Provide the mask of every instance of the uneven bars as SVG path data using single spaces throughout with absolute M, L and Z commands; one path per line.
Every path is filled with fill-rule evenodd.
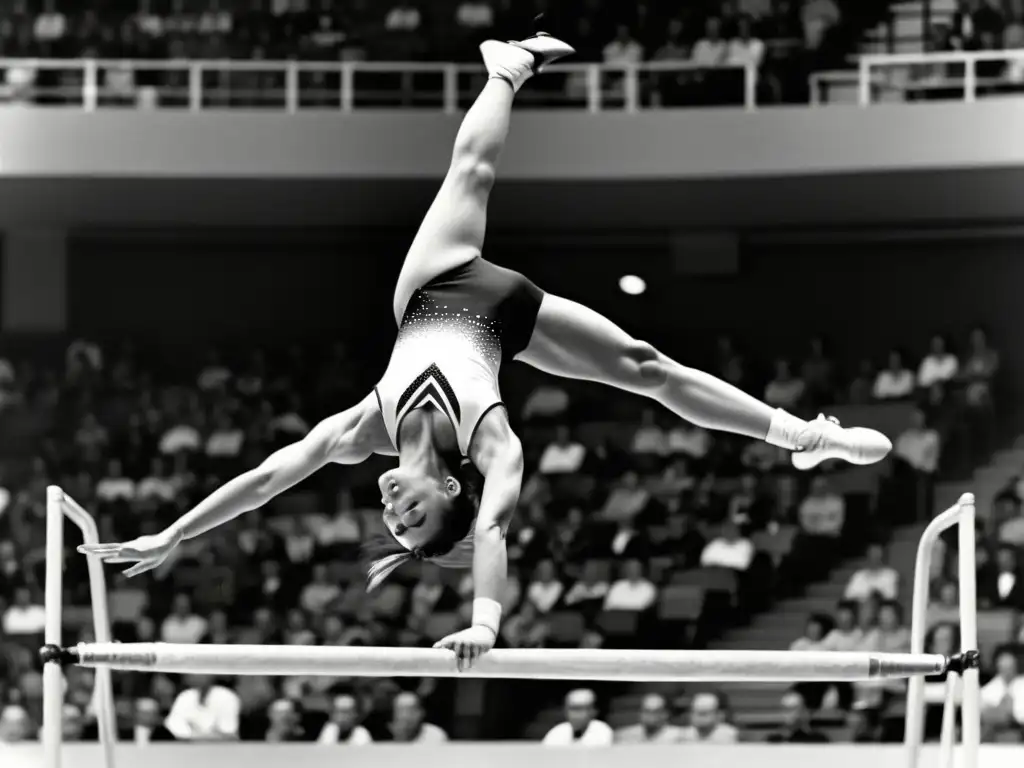
M 494 650 L 477 661 L 470 671 L 459 673 L 451 651 L 436 649 L 362 647 L 223 645 L 152 643 L 84 643 L 67 649 L 51 648 L 44 650 L 61 662 L 131 671 L 237 675 L 404 677 L 413 676 L 629 681 L 708 681 L 729 682 L 854 681 L 940 674 L 961 669 L 972 657 L 969 653 L 951 658 L 933 654 L 904 654 L 772 651 L 703 651 L 552 649 Z
M 961 522 L 967 512 L 971 518 L 971 538 L 974 538 L 974 496 L 970 493 L 964 493 L 957 503 L 935 517 L 926 528 L 919 542 L 916 558 L 913 591 L 910 653 L 923 654 L 927 632 L 927 615 L 931 584 L 931 564 L 936 543 L 944 532 Z M 909 680 L 906 709 L 905 737 L 904 741 L 908 768 L 918 768 L 920 748 L 923 739 L 925 703 L 924 696 L 925 678 L 915 676 Z M 964 584 L 961 580 L 961 601 L 964 601 L 963 589 Z M 977 647 L 975 634 L 972 649 Z M 971 556 L 973 561 L 974 549 L 972 545 Z M 961 602 L 961 613 L 966 606 Z M 967 638 L 962 638 L 962 642 L 966 644 Z
M 48 486 L 47 491 L 47 523 L 45 605 L 45 643 L 61 643 L 63 614 L 64 518 L 70 519 L 80 530 L 85 544 L 99 543 L 97 526 L 92 516 L 57 486 Z M 64 693 L 64 679 L 58 664 L 47 663 L 43 670 L 44 704 L 43 717 L 44 768 L 60 768 Z M 114 767 L 114 748 L 117 738 L 111 669 L 96 670 L 97 719 L 100 741 L 104 751 L 106 768 Z M 112 643 L 105 577 L 102 562 L 90 557 L 87 562 L 95 639 L 101 643 Z

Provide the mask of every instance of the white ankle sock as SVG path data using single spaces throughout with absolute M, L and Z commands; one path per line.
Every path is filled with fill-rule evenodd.
M 765 441 L 772 445 L 789 450 L 794 450 L 798 447 L 796 442 L 798 437 L 808 426 L 806 421 L 792 415 L 781 409 L 777 409 L 773 415 Z

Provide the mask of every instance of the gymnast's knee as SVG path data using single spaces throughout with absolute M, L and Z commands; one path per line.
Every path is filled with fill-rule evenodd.
M 449 177 L 460 186 L 472 190 L 486 193 L 493 187 L 496 179 L 496 168 L 494 163 L 474 152 L 467 151 L 460 153 L 456 153 L 449 171 Z
M 646 342 L 638 341 L 632 341 L 622 353 L 626 363 L 625 367 L 633 379 L 630 383 L 632 388 L 643 390 L 654 390 L 666 383 L 668 376 L 668 372 L 663 362 L 663 357 L 656 348 Z

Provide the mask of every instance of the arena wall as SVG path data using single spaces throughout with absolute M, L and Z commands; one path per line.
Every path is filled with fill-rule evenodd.
M 749 113 L 733 109 L 636 113 L 518 112 L 503 163 L 503 177 L 508 180 L 639 180 L 1024 166 L 1024 144 L 1019 139 L 1019 126 L 1024 125 L 1024 101 L 998 100 L 970 104 L 939 102 L 917 105 L 840 106 L 820 109 L 778 108 Z M 380 111 L 333 113 L 156 112 L 7 110 L 0 114 L 0 168 L 3 176 L 132 176 L 280 178 L 434 178 L 445 170 L 460 117 L 430 112 Z
M 250 768 L 273 768 L 300 764 L 305 768 L 378 768 L 383 765 L 415 764 L 419 768 L 445 768 L 486 765 L 490 768 L 521 768 L 524 764 L 536 768 L 617 768 L 638 762 L 648 768 L 754 768 L 862 768 L 869 763 L 874 768 L 906 768 L 901 747 L 886 745 L 787 746 L 741 745 L 724 747 L 704 746 L 672 747 L 659 746 L 619 747 L 595 750 L 554 749 L 522 744 L 460 744 L 443 747 L 381 745 L 365 748 L 323 748 L 313 745 L 245 744 L 225 745 L 152 745 L 144 750 L 131 747 L 118 748 L 118 767 L 180 768 L 182 760 L 187 758 L 190 768 L 216 768 L 228 765 L 244 765 Z M 1024 746 L 983 746 L 979 768 L 1018 768 L 1024 764 Z M 37 745 L 0 747 L 0 764 L 5 768 L 42 768 L 42 751 Z M 65 768 L 103 768 L 101 751 L 94 745 L 68 745 L 63 752 Z M 922 754 L 922 766 L 939 765 L 938 748 L 929 746 Z

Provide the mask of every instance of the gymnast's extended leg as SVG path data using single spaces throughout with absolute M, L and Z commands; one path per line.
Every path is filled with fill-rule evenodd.
M 858 464 L 874 463 L 885 457 L 891 449 L 891 442 L 883 434 L 867 429 L 844 429 L 833 421 L 822 418 L 808 422 L 764 403 L 712 375 L 685 366 L 667 357 L 647 343 L 638 341 L 605 317 L 583 305 L 548 293 L 543 300 L 529 345 L 517 358 L 541 370 L 561 376 L 599 382 L 654 399 L 679 416 L 699 426 L 749 436 L 794 451 L 793 462 L 798 468 L 808 469 L 827 459 L 838 458 Z
M 409 300 L 415 291 L 435 277 L 468 262 L 481 253 L 485 237 L 488 199 L 494 183 L 498 161 L 508 135 L 515 92 L 541 67 L 573 52 L 571 47 L 553 37 L 543 36 L 512 44 L 490 41 L 480 46 L 490 76 L 477 99 L 464 118 L 456 138 L 449 171 L 408 252 L 397 282 L 393 305 L 396 321 L 400 324 Z

